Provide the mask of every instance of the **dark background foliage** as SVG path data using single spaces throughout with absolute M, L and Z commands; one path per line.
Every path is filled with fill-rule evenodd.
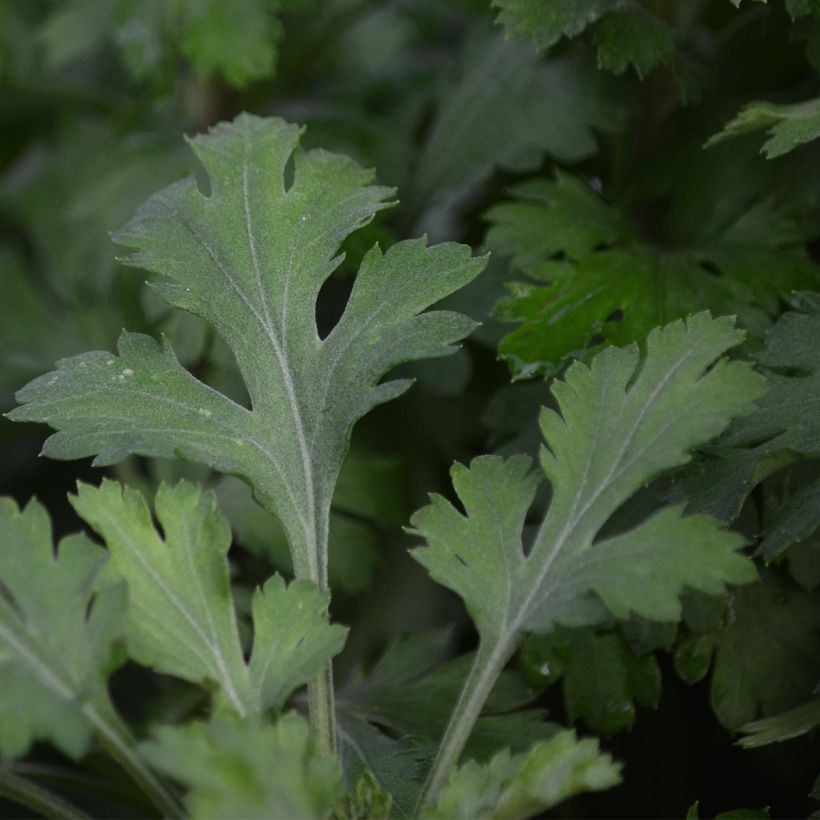
M 759 153 L 766 136 L 754 130 L 703 148 L 751 100 L 791 105 L 820 95 L 820 21 L 800 5 L 660 0 L 635 5 L 636 30 L 612 13 L 548 42 L 514 17 L 515 2 L 412 0 L 183 0 L 3 0 L 0 14 L 0 402 L 10 410 L 15 390 L 61 357 L 89 349 L 112 349 L 121 327 L 169 336 L 187 368 L 228 393 L 242 391 L 226 346 L 197 320 L 164 308 L 146 293 L 141 275 L 118 264 L 109 236 L 148 194 L 187 173 L 191 161 L 181 138 L 246 110 L 306 124 L 303 143 L 349 154 L 399 191 L 400 203 L 347 242 L 345 261 L 320 295 L 318 326 L 329 329 L 343 308 L 359 258 L 370 245 L 427 233 L 433 241 L 456 240 L 494 251 L 486 273 L 450 303 L 483 323 L 460 354 L 407 369 L 418 381 L 412 392 L 359 424 L 335 505 L 346 530 L 335 550 L 334 617 L 354 627 L 338 666 L 341 681 L 367 667 L 403 633 L 455 624 L 450 653 L 472 649 L 475 639 L 459 603 L 408 558 L 401 528 L 430 491 L 447 492 L 449 464 L 485 452 L 536 451 L 535 413 L 548 396 L 544 381 L 605 343 L 640 341 L 651 327 L 701 308 L 737 315 L 748 332 L 747 355 L 762 351 L 766 331 L 800 291 L 818 288 L 820 142 L 813 143 L 810 110 L 797 137 L 787 130 L 783 140 L 797 149 L 768 160 Z M 698 799 L 703 817 L 740 806 L 770 807 L 773 818 L 807 816 L 816 805 L 808 796 L 819 765 L 813 737 L 748 751 L 735 745 L 740 725 L 760 715 L 778 713 L 810 697 L 819 674 L 816 548 L 806 541 L 799 561 L 773 568 L 786 600 L 801 600 L 781 634 L 763 635 L 729 696 L 744 704 L 742 717 L 728 713 L 707 674 L 687 671 L 685 649 L 702 633 L 694 616 L 679 630 L 589 670 L 611 683 L 628 663 L 644 665 L 624 687 L 616 721 L 573 703 L 572 683 L 541 680 L 524 654 L 513 670 L 554 720 L 604 735 L 606 748 L 627 764 L 623 786 L 563 805 L 555 817 L 680 817 Z M 237 583 L 259 581 L 284 560 L 283 539 L 241 488 L 197 468 L 133 459 L 106 472 L 143 487 L 186 474 L 216 487 L 238 540 L 231 554 Z M 0 491 L 23 502 L 35 494 L 51 510 L 58 534 L 80 527 L 65 498 L 78 478 L 97 482 L 100 469 L 36 458 L 47 430 L 1 420 Z M 186 701 L 182 687 L 129 664 L 113 680 L 114 697 L 138 727 Z M 794 490 L 818 476 L 816 458 L 775 467 L 744 503 L 736 526 L 755 537 Z M 40 747 L 28 765 L 107 816 L 128 814 L 98 783 L 115 775 L 93 758 L 80 770 Z M 758 699 L 744 687 L 766 675 L 761 687 L 799 680 L 796 690 Z M 775 652 L 784 635 L 799 633 L 795 652 Z M 780 121 L 760 115 L 750 123 L 768 127 Z M 349 540 L 368 547 L 351 559 Z M 18 807 L 0 803 L 5 816 L 19 816 Z

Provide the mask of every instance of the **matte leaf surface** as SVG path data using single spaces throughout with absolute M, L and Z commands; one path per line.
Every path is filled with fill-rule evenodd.
M 590 739 L 578 740 L 573 732 L 562 732 L 550 740 L 535 745 L 527 752 L 512 756 L 505 750 L 483 766 L 471 761 L 454 771 L 435 806 L 423 809 L 421 816 L 427 820 L 488 820 L 495 818 L 518 820 L 536 816 L 578 793 L 603 790 L 620 783 L 620 767 L 606 754 L 599 751 L 597 741 Z
M 794 240 L 793 233 L 773 230 L 781 217 L 762 208 L 739 216 L 706 239 L 695 236 L 671 249 L 645 241 L 627 217 L 606 202 L 583 181 L 559 172 L 554 180 L 540 179 L 526 181 L 513 190 L 516 199 L 493 206 L 485 216 L 492 223 L 486 239 L 490 248 L 511 259 L 514 270 L 525 273 L 529 280 L 510 284 L 510 295 L 496 309 L 500 318 L 522 323 L 501 341 L 500 350 L 518 377 L 553 372 L 569 357 L 586 358 L 602 343 L 621 345 L 642 340 L 653 327 L 705 307 L 717 313 L 740 314 L 754 325 L 761 312 L 776 311 L 778 295 L 817 282 L 817 271 Z M 778 279 L 767 274 L 774 265 L 778 270 Z
M 105 680 L 117 664 L 116 642 L 120 639 L 124 625 L 125 591 L 121 584 L 95 592 L 104 556 L 103 551 L 84 536 L 69 536 L 61 541 L 55 554 L 49 518 L 44 508 L 34 500 L 21 512 L 10 498 L 0 502 L 0 649 L 0 757 L 12 758 L 24 755 L 36 740 L 49 740 L 70 757 L 79 758 L 87 747 L 94 730 L 107 724 L 111 715 Z
M 128 582 L 131 607 L 128 629 L 128 647 L 135 660 L 158 670 L 199 684 L 217 686 L 218 702 L 242 715 L 259 715 L 269 708 L 280 708 L 292 691 L 310 680 L 344 645 L 347 629 L 327 622 L 328 595 L 306 581 L 294 581 L 288 586 L 276 575 L 254 593 L 252 601 L 254 644 L 249 663 L 243 658 L 231 594 L 227 552 L 231 542 L 229 526 L 215 507 L 214 496 L 185 481 L 172 488 L 162 485 L 156 496 L 156 515 L 163 534 L 159 535 L 142 493 L 107 480 L 98 488 L 80 484 L 77 496 L 71 499 L 76 511 L 104 538 L 117 573 Z
M 143 745 L 143 753 L 152 764 L 187 787 L 186 804 L 192 818 L 237 817 L 292 818 L 296 820 L 321 820 L 329 817 L 343 790 L 338 763 L 335 759 L 318 757 L 310 739 L 308 723 L 296 713 L 287 713 L 272 727 L 248 721 L 217 719 L 209 723 L 194 723 L 178 727 L 163 726 L 155 734 L 154 738 Z
M 479 457 L 468 467 L 456 463 L 451 472 L 463 512 L 438 495 L 412 518 L 413 532 L 426 538 L 427 545 L 412 552 L 436 580 L 461 596 L 480 633 L 479 650 L 424 792 L 428 800 L 439 796 L 445 776 L 460 754 L 496 678 L 517 647 L 525 631 L 548 632 L 558 624 L 578 626 L 602 622 L 609 614 L 624 619 L 634 614 L 661 622 L 680 619 L 680 595 L 688 588 L 718 595 L 729 584 L 747 584 L 758 577 L 753 563 L 738 553 L 745 539 L 722 529 L 717 521 L 705 516 L 684 516 L 682 506 L 663 508 L 630 530 L 599 539 L 600 530 L 629 498 L 661 473 L 689 461 L 691 449 L 724 431 L 733 417 L 749 410 L 763 393 L 762 379 L 747 364 L 720 358 L 743 338 L 730 319 L 714 319 L 705 312 L 651 332 L 642 358 L 636 346 L 604 349 L 588 366 L 578 361 L 552 389 L 559 411 L 543 409 L 540 426 L 546 442 L 540 463 L 552 487 L 551 502 L 530 549 L 525 553 L 522 532 L 538 483 L 527 457 Z
M 204 196 L 192 177 L 168 187 L 147 201 L 116 240 L 138 250 L 126 260 L 162 276 L 157 291 L 171 304 L 205 318 L 232 349 L 250 397 L 251 409 L 240 406 L 196 379 L 181 367 L 170 349 L 145 336 L 123 333 L 118 356 L 94 352 L 62 361 L 57 371 L 32 382 L 17 395 L 26 406 L 13 412 L 14 419 L 45 421 L 60 431 L 46 443 L 44 453 L 61 459 L 95 455 L 97 464 L 113 464 L 131 453 L 159 457 L 182 457 L 240 477 L 250 484 L 261 504 L 278 516 L 288 532 L 296 574 L 326 585 L 327 520 L 334 486 L 354 422 L 370 409 L 406 391 L 409 381 L 379 382 L 383 375 L 399 362 L 446 354 L 474 325 L 460 314 L 422 311 L 475 277 L 484 265 L 463 246 L 448 244 L 427 248 L 423 239 L 398 243 L 385 252 L 374 246 L 365 256 L 343 315 L 324 340 L 316 329 L 316 301 L 321 286 L 340 262 L 339 244 L 386 205 L 390 190 L 370 184 L 373 175 L 342 156 L 298 149 L 299 129 L 280 120 L 243 115 L 190 141 L 207 174 L 210 192 Z M 293 161 L 293 183 L 285 187 L 286 166 Z

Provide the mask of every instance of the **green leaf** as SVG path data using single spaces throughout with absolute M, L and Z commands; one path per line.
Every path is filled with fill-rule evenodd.
M 794 707 L 811 696 L 820 676 L 820 661 L 816 649 L 820 618 L 816 599 L 769 571 L 761 573 L 763 582 L 730 592 L 724 618 L 717 628 L 704 634 L 695 633 L 680 643 L 676 652 L 675 663 L 680 675 L 688 684 L 704 679 L 711 666 L 710 701 L 717 716 L 727 728 L 738 729 L 762 716 L 770 716 Z
M 189 459 L 244 478 L 264 507 L 278 516 L 288 533 L 296 575 L 327 584 L 327 522 L 333 490 L 354 422 L 373 407 L 401 394 L 410 383 L 379 380 L 399 362 L 448 354 L 474 325 L 466 317 L 444 312 L 418 313 L 474 278 L 485 264 L 462 245 L 444 244 L 428 249 L 424 240 L 404 241 L 383 252 L 376 246 L 365 255 L 344 313 L 324 340 L 317 335 L 315 312 L 319 289 L 339 262 L 338 247 L 345 237 L 374 218 L 390 191 L 369 185 L 373 175 L 337 154 L 298 150 L 299 129 L 280 120 L 241 115 L 232 123 L 219 125 L 190 143 L 207 171 L 211 194 L 201 194 L 192 176 L 149 198 L 117 240 L 139 250 L 126 260 L 165 277 L 156 289 L 169 303 L 205 318 L 232 349 L 249 393 L 252 410 L 239 405 L 194 378 L 180 366 L 171 350 L 142 335 L 123 333 L 118 355 L 94 352 L 62 361 L 57 371 L 32 382 L 17 395 L 25 405 L 12 413 L 13 419 L 45 421 L 59 431 L 46 442 L 44 453 L 61 459 L 96 455 L 95 464 L 112 464 L 131 454 Z M 293 184 L 285 188 L 286 166 L 293 161 Z
M 609 348 L 596 356 L 590 367 L 577 362 L 553 388 L 561 414 L 544 409 L 540 424 L 549 449 L 542 450 L 542 466 L 553 488 L 552 502 L 529 555 L 524 555 L 521 531 L 538 482 L 526 457 L 476 459 L 469 468 L 457 464 L 452 471 L 454 485 L 467 513 L 463 515 L 440 496 L 411 520 L 416 533 L 425 537 L 429 545 L 413 552 L 436 579 L 461 595 L 484 640 L 506 640 L 524 628 L 548 631 L 557 622 L 575 626 L 601 619 L 600 603 L 590 596 L 593 591 L 615 617 L 625 618 L 632 612 L 654 620 L 677 620 L 680 616 L 679 594 L 685 586 L 717 594 L 725 583 L 748 583 L 756 577 L 749 560 L 737 554 L 743 539 L 719 529 L 716 522 L 704 516 L 684 517 L 680 506 L 663 509 L 634 529 L 592 545 L 606 521 L 633 493 L 663 471 L 687 462 L 691 448 L 719 434 L 734 416 L 748 410 L 762 393 L 761 379 L 744 363 L 715 360 L 742 338 L 729 321 L 701 314 L 652 332 L 642 363 L 637 348 Z M 697 415 L 682 411 L 683 407 L 699 407 Z
M 617 74 L 623 74 L 631 63 L 641 79 L 646 78 L 659 64 L 668 64 L 674 59 L 676 51 L 676 34 L 675 30 L 650 13 L 641 5 L 634 3 L 605 15 L 595 30 L 595 38 L 598 48 L 598 59 L 600 67 Z
M 550 740 L 535 745 L 528 752 L 513 756 L 504 750 L 483 766 L 471 761 L 454 771 L 436 805 L 423 808 L 421 816 L 427 820 L 482 820 L 501 817 L 512 820 L 534 817 L 578 793 L 608 789 L 620 783 L 620 766 L 599 751 L 597 741 L 590 739 L 578 740 L 573 732 L 563 732 Z
M 740 446 L 763 442 L 766 450 L 787 449 L 809 456 L 820 455 L 820 340 L 820 295 L 806 294 L 796 299 L 799 310 L 786 312 L 768 333 L 765 351 L 756 358 L 767 371 L 768 392 L 756 411 L 734 424 L 724 442 L 729 446 Z
M 218 703 L 229 707 L 241 715 L 258 715 L 270 708 L 279 708 L 294 690 L 315 677 L 326 662 L 341 650 L 348 630 L 328 623 L 329 595 L 306 581 L 296 581 L 287 586 L 279 575 L 272 578 L 252 596 L 254 643 L 249 663 L 243 657 L 232 600 L 227 555 L 232 538 L 227 524 L 216 508 L 214 496 L 187 482 L 180 482 L 174 489 L 162 484 L 156 496 L 156 515 L 163 537 L 158 532 L 142 494 L 106 479 L 98 489 L 81 483 L 72 502 L 77 511 L 105 540 L 116 572 L 127 581 L 131 604 L 127 635 L 129 652 L 136 660 L 159 671 L 200 684 L 217 686 Z
M 739 744 L 745 748 L 755 748 L 769 744 L 782 742 L 805 735 L 820 726 L 820 698 L 815 698 L 787 712 L 767 718 L 751 722 L 741 727 L 744 737 L 740 739 Z
M 763 207 L 745 211 L 708 239 L 692 238 L 702 244 L 669 249 L 644 242 L 619 211 L 605 203 L 585 182 L 559 172 L 554 180 L 528 180 L 514 189 L 515 200 L 494 206 L 485 215 L 492 225 L 487 235 L 488 247 L 512 259 L 513 267 L 532 280 L 510 286 L 511 295 L 499 304 L 497 312 L 501 318 L 523 323 L 501 342 L 499 349 L 518 377 L 554 372 L 568 357 L 586 357 L 602 343 L 622 345 L 643 339 L 652 327 L 703 308 L 723 313 L 750 315 L 750 325 L 759 313 L 779 311 L 778 296 L 794 288 L 810 286 L 818 274 L 796 243 L 793 231 L 772 231 L 777 215 Z M 773 266 L 780 270 L 779 280 L 768 275 Z
M 368 674 L 348 681 L 338 693 L 339 710 L 367 719 L 400 737 L 424 739 L 432 746 L 440 739 L 473 660 L 472 653 L 447 661 L 448 632 L 409 634 L 391 645 Z M 537 692 L 525 683 L 517 673 L 504 671 L 500 676 L 486 703 L 466 750 L 470 757 L 484 761 L 506 746 L 513 752 L 525 751 L 532 744 L 553 734 L 556 729 L 555 724 L 544 722 L 545 712 L 540 709 L 523 709 L 536 698 Z
M 715 816 L 715 820 L 769 820 L 770 815 L 768 809 L 734 809 L 719 814 Z M 696 801 L 688 810 L 686 816 L 686 820 L 699 820 L 699 801 Z M 737 0 L 736 5 L 739 5 L 740 0 Z
M 187 57 L 199 78 L 221 77 L 231 85 L 241 87 L 252 81 L 270 76 L 274 70 L 282 28 L 276 14 L 282 4 L 279 0 L 237 0 L 228 8 L 217 0 L 144 0 L 138 3 L 127 0 L 112 0 L 101 7 L 93 0 L 68 0 L 52 13 L 45 22 L 41 35 L 51 63 L 58 68 L 90 55 L 110 40 L 121 49 L 123 61 L 134 79 L 161 82 L 174 75 L 174 59 L 179 53 Z
M 595 64 L 580 53 L 570 53 L 543 63 L 535 50 L 479 27 L 466 45 L 461 69 L 442 95 L 418 161 L 411 196 L 411 208 L 430 205 L 483 182 L 497 168 L 518 172 L 538 170 L 545 154 L 564 162 L 578 161 L 597 153 L 597 132 L 615 132 L 624 126 L 627 110 L 618 83 L 597 71 Z
M 156 731 L 153 739 L 142 745 L 142 752 L 153 766 L 177 780 L 188 789 L 185 801 L 192 818 L 237 817 L 278 817 L 299 820 L 318 820 L 328 818 L 343 792 L 338 763 L 335 759 L 318 756 L 310 739 L 308 724 L 296 713 L 287 713 L 272 727 L 246 720 L 240 721 L 221 719 L 177 727 L 163 726 Z
M 722 131 L 710 138 L 706 144 L 706 148 L 742 134 L 765 131 L 768 137 L 760 151 L 769 159 L 777 158 L 820 136 L 820 97 L 799 103 L 783 105 L 766 102 L 754 102 L 745 106 L 736 117 L 727 124 Z
M 508 33 L 517 37 L 531 39 L 538 48 L 546 49 L 564 37 L 572 38 L 578 35 L 608 11 L 618 6 L 618 0 L 580 0 L 568 4 L 560 0 L 493 0 L 493 4 L 498 10 L 497 21 L 504 26 Z
M 78 759 L 86 750 L 93 732 L 108 723 L 111 709 L 106 690 L 106 679 L 117 665 L 120 655 L 115 649 L 124 627 L 125 591 L 121 584 L 99 589 L 98 580 L 104 557 L 103 551 L 81 534 L 62 539 L 55 555 L 49 518 L 44 508 L 34 500 L 21 511 L 11 499 L 0 499 L 0 585 L 4 594 L 0 595 L 0 724 L 0 756 L 7 758 L 22 757 L 36 740 L 49 740 L 66 755 Z
M 448 771 L 459 756 L 493 684 L 526 631 L 548 632 L 558 624 L 577 626 L 599 623 L 610 613 L 619 619 L 635 615 L 658 621 L 676 621 L 681 615 L 680 595 L 687 588 L 717 594 L 728 584 L 750 583 L 758 576 L 751 561 L 738 553 L 744 538 L 721 529 L 718 522 L 705 516 L 684 516 L 681 505 L 661 509 L 630 530 L 599 538 L 603 527 L 621 506 L 659 474 L 688 462 L 692 448 L 718 435 L 734 417 L 750 409 L 763 392 L 762 380 L 744 363 L 719 358 L 743 339 L 730 319 L 713 319 L 704 313 L 651 332 L 642 360 L 637 347 L 605 349 L 587 365 L 577 362 L 552 389 L 559 412 L 543 409 L 540 425 L 548 446 L 541 451 L 541 463 L 552 489 L 551 503 L 529 551 L 523 551 L 522 529 L 538 483 L 527 457 L 479 457 L 468 467 L 456 464 L 450 473 L 464 513 L 438 495 L 412 518 L 413 532 L 426 538 L 427 545 L 412 552 L 437 581 L 459 594 L 479 631 L 480 648 L 427 784 L 426 799 L 436 799 Z
M 690 509 L 710 513 L 729 523 L 738 515 L 745 500 L 754 487 L 776 471 L 799 459 L 817 458 L 820 454 L 820 301 L 815 294 L 800 294 L 794 299 L 797 310 L 785 312 L 767 334 L 765 350 L 756 358 L 764 369 L 768 391 L 755 410 L 733 424 L 720 442 L 707 456 L 680 477 L 671 495 L 678 500 L 686 499 Z M 817 527 L 813 485 L 806 485 L 800 494 L 783 507 L 768 527 L 759 553 L 770 561 L 781 553 L 795 540 L 806 536 Z
M 786 503 L 777 511 L 774 522 L 770 526 L 757 551 L 767 562 L 782 554 L 791 545 L 804 541 L 813 535 L 820 527 L 820 478 L 802 487 L 790 497 Z
M 571 722 L 583 720 L 594 732 L 608 736 L 633 727 L 636 719 L 636 704 L 656 709 L 661 695 L 661 673 L 654 655 L 636 656 L 617 632 L 600 633 L 588 628 L 576 629 L 555 628 L 550 634 L 533 636 L 525 645 L 523 659 L 533 678 L 540 679 L 543 685 L 551 685 L 563 678 L 564 707 Z

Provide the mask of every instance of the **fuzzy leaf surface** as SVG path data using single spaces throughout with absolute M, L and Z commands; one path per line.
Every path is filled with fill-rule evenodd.
M 231 541 L 230 527 L 216 508 L 213 493 L 203 493 L 199 486 L 183 481 L 173 488 L 162 484 L 156 496 L 156 513 L 163 535 L 158 532 L 142 493 L 107 480 L 98 489 L 82 483 L 72 502 L 76 510 L 105 541 L 117 572 L 128 584 L 131 606 L 128 629 L 128 650 L 136 660 L 161 672 L 200 684 L 217 686 L 217 702 L 243 715 L 257 715 L 269 708 L 279 708 L 294 690 L 316 676 L 323 665 L 342 649 L 347 629 L 327 622 L 329 595 L 306 581 L 294 581 L 287 587 L 280 576 L 274 576 L 252 595 L 254 644 L 249 663 L 243 657 L 232 599 L 227 554 Z
M 0 725 L 0 757 L 12 758 L 24 755 L 36 740 L 49 740 L 69 757 L 78 758 L 85 751 L 94 730 L 108 718 L 109 704 L 105 686 L 108 675 L 117 665 L 115 646 L 124 628 L 125 591 L 122 585 L 110 586 L 94 594 L 105 553 L 83 535 L 64 537 L 55 554 L 49 517 L 43 507 L 34 500 L 21 511 L 9 498 L 0 502 L 0 647 Z
M 399 395 L 410 385 L 406 380 L 379 382 L 399 362 L 446 354 L 473 328 L 473 322 L 456 313 L 422 311 L 474 278 L 485 264 L 462 245 L 446 244 L 428 248 L 424 240 L 404 241 L 383 252 L 376 245 L 364 257 L 343 316 L 323 340 L 316 328 L 316 302 L 320 288 L 340 262 L 339 244 L 386 206 L 390 190 L 371 185 L 372 175 L 341 155 L 298 149 L 299 128 L 281 120 L 242 115 L 190 141 L 207 174 L 210 192 L 203 195 L 192 176 L 166 188 L 148 200 L 116 240 L 136 250 L 126 261 L 161 275 L 157 290 L 168 303 L 207 319 L 233 351 L 250 397 L 249 410 L 200 382 L 180 366 L 170 348 L 142 335 L 123 333 L 118 356 L 99 352 L 72 357 L 19 392 L 14 419 L 44 421 L 59 431 L 46 442 L 44 453 L 59 458 L 95 457 L 96 464 L 112 464 L 132 453 L 156 457 L 179 457 L 239 476 L 252 486 L 258 501 L 282 520 L 293 548 L 296 574 L 325 584 L 327 521 L 333 489 L 354 422 L 373 407 Z M 286 166 L 293 161 L 293 184 L 285 186 Z
M 143 753 L 152 765 L 177 780 L 188 789 L 185 801 L 192 818 L 237 817 L 272 817 L 299 820 L 321 820 L 329 817 L 336 803 L 344 794 L 338 763 L 334 758 L 322 758 L 314 751 L 306 721 L 294 712 L 284 715 L 273 727 L 246 720 L 216 719 L 209 723 L 194 723 L 177 727 L 160 727 L 153 739 L 142 745 Z
M 557 623 L 578 626 L 602 621 L 607 610 L 620 619 L 634 613 L 656 621 L 680 619 L 679 595 L 686 587 L 717 594 L 728 584 L 745 584 L 757 578 L 752 562 L 737 553 L 744 540 L 706 516 L 684 516 L 681 506 L 663 508 L 633 529 L 596 542 L 598 533 L 615 511 L 639 489 L 662 472 L 688 462 L 690 449 L 720 433 L 733 417 L 750 409 L 763 392 L 762 380 L 745 364 L 719 358 L 743 338 L 730 321 L 700 314 L 652 332 L 642 362 L 637 347 L 606 349 L 588 366 L 577 362 L 552 389 L 561 413 L 544 409 L 540 425 L 548 446 L 542 450 L 541 465 L 552 486 L 552 501 L 531 550 L 525 555 L 521 533 L 538 481 L 527 457 L 480 457 L 469 468 L 456 464 L 451 475 L 466 515 L 439 496 L 411 520 L 416 533 L 424 536 L 428 545 L 413 552 L 436 580 L 460 594 L 482 637 L 489 644 L 505 643 L 524 630 L 547 632 Z
M 423 809 L 421 816 L 427 820 L 488 820 L 502 817 L 506 820 L 521 820 L 536 816 L 575 794 L 608 789 L 620 783 L 620 766 L 599 750 L 597 741 L 590 739 L 579 740 L 573 732 L 563 732 L 549 740 L 535 745 L 527 752 L 513 756 L 507 751 L 501 752 L 485 765 L 470 761 L 455 770 L 435 806 Z

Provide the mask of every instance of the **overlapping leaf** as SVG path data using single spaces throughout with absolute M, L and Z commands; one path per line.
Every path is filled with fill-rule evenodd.
M 243 659 L 230 587 L 227 554 L 231 541 L 229 526 L 217 510 L 212 494 L 203 494 L 199 486 L 181 481 L 174 489 L 163 485 L 156 495 L 156 514 L 164 536 L 158 533 L 142 494 L 107 480 L 98 488 L 82 484 L 72 501 L 78 513 L 105 539 L 115 570 L 127 581 L 131 605 L 128 629 L 128 651 L 137 660 L 164 673 L 217 688 L 217 702 L 242 715 L 259 715 L 269 708 L 279 708 L 295 688 L 308 682 L 342 648 L 347 630 L 327 622 L 328 595 L 306 581 L 294 581 L 288 586 L 276 575 L 252 596 L 254 643 L 249 663 Z
M 84 536 L 69 536 L 61 541 L 55 554 L 48 515 L 43 507 L 33 500 L 22 512 L 10 499 L 1 499 L 0 504 L 0 691 L 0 757 L 22 757 L 36 740 L 49 740 L 66 754 L 77 759 L 84 752 L 94 731 L 102 728 L 116 736 L 106 689 L 107 676 L 116 667 L 119 654 L 115 649 L 124 627 L 125 591 L 121 584 L 98 590 L 98 578 L 103 561 L 103 551 Z
M 131 453 L 160 457 L 183 457 L 244 478 L 260 502 L 279 517 L 288 532 L 296 575 L 326 582 L 327 520 L 333 489 L 354 422 L 371 408 L 402 393 L 410 384 L 401 380 L 378 383 L 384 374 L 399 362 L 446 354 L 474 325 L 466 317 L 444 312 L 419 313 L 477 275 L 484 263 L 471 257 L 467 247 L 450 244 L 427 248 L 423 240 L 401 242 L 384 253 L 375 246 L 365 256 L 343 316 L 324 340 L 316 330 L 316 302 L 321 286 L 339 262 L 339 243 L 386 205 L 387 189 L 368 185 L 373 175 L 341 156 L 297 149 L 299 129 L 280 120 L 243 116 L 191 141 L 209 176 L 210 194 L 201 194 L 192 176 L 151 197 L 117 240 L 139 250 L 127 260 L 165 277 L 157 289 L 168 302 L 203 317 L 220 333 L 234 353 L 250 397 L 251 409 L 244 408 L 197 380 L 180 366 L 171 350 L 142 335 L 123 333 L 118 354 L 92 353 L 61 361 L 58 370 L 31 383 L 18 394 L 23 406 L 12 413 L 14 419 L 45 421 L 60 431 L 46 442 L 44 453 L 61 459 L 95 455 L 97 464 L 111 464 Z M 293 161 L 293 182 L 286 187 L 286 168 Z
M 726 521 L 734 520 L 752 489 L 774 472 L 799 459 L 816 459 L 820 454 L 820 302 L 814 294 L 802 294 L 794 300 L 798 310 L 786 312 L 767 334 L 765 351 L 756 357 L 765 370 L 769 390 L 756 410 L 733 424 L 720 443 L 678 481 L 674 493 L 678 498 L 687 497 L 690 508 L 716 515 Z M 760 552 L 768 560 L 775 558 L 791 544 L 812 534 L 820 524 L 820 512 L 817 507 L 817 487 L 809 482 L 799 493 L 789 498 L 772 517 L 766 528 Z
M 535 281 L 510 285 L 511 295 L 500 304 L 498 312 L 502 318 L 523 323 L 503 340 L 499 349 L 519 377 L 554 370 L 569 356 L 586 356 L 601 343 L 624 344 L 643 339 L 652 327 L 701 308 L 742 315 L 752 325 L 759 324 L 758 313 L 777 310 L 777 295 L 816 282 L 817 271 L 801 251 L 793 231 L 773 232 L 754 225 L 760 220 L 777 221 L 764 207 L 738 216 L 708 241 L 699 240 L 687 250 L 667 250 L 643 241 L 621 213 L 609 206 L 582 181 L 560 173 L 555 180 L 530 180 L 515 188 L 515 200 L 495 206 L 486 214 L 491 223 L 487 238 L 488 246 L 513 259 L 513 266 Z M 780 277 L 774 280 L 767 272 L 776 264 Z
M 610 735 L 632 727 L 636 719 L 636 704 L 656 709 L 661 696 L 661 673 L 654 655 L 637 656 L 618 632 L 599 633 L 589 628 L 573 629 L 557 628 L 547 635 L 532 636 L 525 646 L 523 658 L 531 678 L 547 686 L 563 679 L 563 692 L 567 715 L 571 721 L 583 720 L 595 733 Z
M 816 650 L 820 621 L 816 599 L 770 571 L 762 573 L 762 583 L 731 592 L 724 612 L 717 625 L 702 631 L 694 624 L 690 624 L 691 636 L 680 643 L 676 651 L 676 666 L 683 679 L 690 683 L 703 679 L 711 670 L 710 693 L 711 704 L 720 721 L 729 728 L 737 729 L 763 716 L 772 716 L 798 705 L 810 697 L 820 677 L 820 659 Z M 687 612 L 687 624 L 692 620 Z
M 334 758 L 319 757 L 310 739 L 308 723 L 296 713 L 287 713 L 272 727 L 247 720 L 216 719 L 209 723 L 195 723 L 177 727 L 166 726 L 159 729 L 152 740 L 143 745 L 143 753 L 152 764 L 187 787 L 186 804 L 192 818 L 236 817 L 292 818 L 296 820 L 319 820 L 330 817 L 333 809 L 344 793 L 338 763 Z

